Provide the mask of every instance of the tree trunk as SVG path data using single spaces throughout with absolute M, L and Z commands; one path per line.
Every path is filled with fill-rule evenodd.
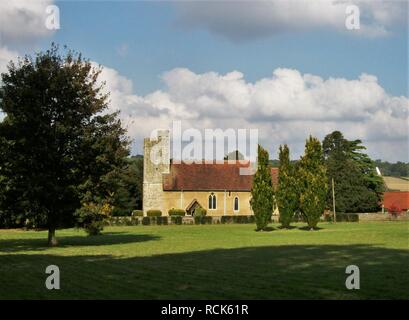
M 55 235 L 55 228 L 49 228 L 48 233 L 48 245 L 51 246 L 56 246 L 58 244 L 57 239 Z

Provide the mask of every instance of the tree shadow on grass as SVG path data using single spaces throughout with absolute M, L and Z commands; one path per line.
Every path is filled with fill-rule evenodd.
M 263 233 L 264 232 L 270 232 L 276 230 L 275 228 L 271 226 L 268 226 L 263 229 L 254 229 L 255 232 Z
M 302 226 L 304 227 L 300 227 L 297 229 L 304 231 L 318 231 L 323 229 L 324 228 L 318 227 L 316 227 L 312 228 L 308 226 Z
M 409 276 L 407 267 L 409 258 L 407 250 L 385 248 L 369 245 L 285 245 L 277 246 L 249 247 L 151 255 L 147 253 L 142 257 L 138 251 L 127 253 L 132 256 L 124 258 L 110 255 L 88 255 L 66 256 L 42 253 L 38 254 L 0 254 L 0 298 L 25 299 L 227 299 L 409 299 Z M 50 264 L 58 265 L 61 273 L 61 290 L 45 290 L 44 282 L 46 277 L 45 269 Z M 345 272 L 347 265 L 357 265 L 360 270 L 360 290 L 346 290 L 345 281 L 348 276 Z
M 283 230 L 288 230 L 297 229 L 297 227 L 295 226 L 291 226 L 291 225 L 287 227 L 284 227 L 280 225 L 280 226 L 277 227 L 278 229 Z
M 95 236 L 69 236 L 57 237 L 58 243 L 58 248 L 89 246 L 99 246 L 123 244 L 143 242 L 154 240 L 160 240 L 159 236 L 143 234 L 128 234 L 121 232 L 116 232 L 114 233 L 110 232 Z M 46 250 L 51 248 L 47 244 L 47 239 L 39 238 L 30 238 L 26 239 L 16 239 L 0 240 L 0 252 L 36 251 Z

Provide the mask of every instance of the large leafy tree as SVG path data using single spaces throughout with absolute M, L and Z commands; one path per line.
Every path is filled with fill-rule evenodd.
M 130 215 L 134 209 L 142 209 L 142 196 L 143 174 L 143 156 L 135 156 L 125 159 L 125 166 L 122 168 L 117 168 L 105 176 L 104 176 L 102 180 L 105 190 L 110 190 L 111 202 L 113 209 L 112 215 L 119 216 Z
M 116 113 L 107 112 L 108 97 L 98 79 L 101 69 L 92 67 L 90 62 L 77 53 L 67 50 L 62 53 L 54 43 L 49 50 L 37 54 L 33 57 L 27 56 L 16 63 L 11 62 L 6 73 L 1 74 L 2 82 L 0 92 L 0 110 L 5 113 L 5 118 L 0 124 L 0 191 L 2 195 L 0 205 L 2 215 L 12 219 L 18 218 L 31 221 L 35 226 L 47 228 L 49 245 L 57 245 L 55 231 L 58 227 L 74 225 L 74 211 L 79 208 L 85 194 L 89 197 L 108 197 L 109 191 L 104 188 L 103 177 L 117 168 L 123 166 L 124 159 L 128 153 L 128 142 Z
M 258 156 L 257 171 L 255 174 L 251 191 L 251 197 L 250 204 L 255 216 L 257 231 L 265 230 L 270 220 L 274 209 L 274 192 L 272 183 L 271 170 L 269 163 L 269 153 L 259 145 L 258 148 Z
M 342 132 L 335 131 L 325 137 L 323 141 L 323 147 L 328 179 L 328 183 L 331 184 L 333 179 L 335 184 L 336 206 L 336 210 L 340 212 L 352 212 L 375 211 L 379 206 L 380 198 L 383 183 L 381 178 L 376 173 L 374 164 L 367 155 L 361 152 L 365 149 L 361 144 L 360 140 L 349 141 L 343 137 Z M 327 194 L 327 207 L 332 209 L 332 192 L 330 187 Z
M 327 191 L 327 179 L 322 148 L 320 141 L 315 138 L 310 136 L 305 145 L 305 152 L 298 165 L 299 185 L 300 199 L 299 208 L 310 228 L 314 229 L 319 221 L 320 217 L 323 213 L 325 208 L 325 203 Z
M 278 187 L 275 193 L 275 197 L 279 211 L 281 224 L 285 228 L 289 227 L 295 212 L 298 208 L 299 197 L 298 192 L 297 183 L 296 168 L 295 164 L 290 162 L 290 157 L 288 145 L 280 146 L 279 151 L 279 164 L 278 183 Z

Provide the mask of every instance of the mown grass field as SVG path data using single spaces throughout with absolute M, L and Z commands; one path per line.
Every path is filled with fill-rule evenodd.
M 280 230 L 276 224 L 272 232 L 254 232 L 254 225 L 155 226 L 115 227 L 105 228 L 103 236 L 87 237 L 83 231 L 71 229 L 57 231 L 61 246 L 54 248 L 46 247 L 46 232 L 11 230 L 0 230 L 0 299 L 92 299 L 96 298 L 111 299 L 123 298 L 128 299 L 281 299 L 366 299 L 409 299 L 409 228 L 408 221 L 396 222 L 338 223 L 321 223 L 319 231 L 306 231 L 301 228 L 302 224 L 291 230 Z M 52 264 L 59 266 L 61 273 L 61 290 L 50 290 L 45 289 L 45 268 Z M 346 290 L 345 285 L 345 267 L 354 263 L 360 268 L 361 290 Z

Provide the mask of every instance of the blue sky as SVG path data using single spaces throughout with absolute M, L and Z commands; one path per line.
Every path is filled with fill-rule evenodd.
M 219 35 L 212 34 L 205 30 L 183 28 L 176 23 L 177 17 L 175 5 L 170 2 L 122 1 L 59 1 L 58 5 L 61 13 L 61 28 L 54 36 L 52 40 L 78 50 L 91 59 L 118 70 L 122 74 L 133 80 L 135 90 L 140 94 L 145 94 L 161 86 L 160 75 L 167 70 L 178 67 L 185 67 L 199 73 L 211 70 L 223 73 L 235 70 L 243 72 L 247 81 L 251 81 L 270 76 L 273 70 L 278 67 L 296 68 L 302 72 L 315 74 L 324 77 L 341 77 L 352 79 L 363 73 L 376 75 L 380 84 L 390 93 L 396 95 L 407 95 L 407 57 L 408 35 L 407 28 L 396 28 L 392 34 L 386 37 L 375 38 L 357 37 L 350 33 L 335 33 L 331 30 L 316 30 L 304 32 L 288 32 L 250 41 L 235 42 Z M 126 53 L 122 55 L 118 52 L 122 46 L 126 48 Z M 44 47 L 48 46 L 51 39 L 45 39 Z
M 260 140 L 275 157 L 279 144 L 288 143 L 295 159 L 303 153 L 305 138 L 311 134 L 321 139 L 333 130 L 341 130 L 348 139 L 362 139 L 371 157 L 392 161 L 409 161 L 408 43 L 408 2 L 393 0 L 346 0 L 289 1 L 273 0 L 264 2 L 178 1 L 91 1 L 21 0 L 17 2 L 0 2 L 0 72 L 5 70 L 8 61 L 24 54 L 46 49 L 52 41 L 78 51 L 94 62 L 105 67 L 101 77 L 107 84 L 107 90 L 111 92 L 111 109 L 119 110 L 132 142 L 132 153 L 142 153 L 142 140 L 155 129 L 170 127 L 173 120 L 181 120 L 186 128 L 258 129 Z M 57 5 L 60 13 L 60 29 L 53 31 L 45 29 L 46 10 L 49 5 Z M 356 30 L 346 30 L 346 8 L 349 4 L 359 9 L 360 27 Z

